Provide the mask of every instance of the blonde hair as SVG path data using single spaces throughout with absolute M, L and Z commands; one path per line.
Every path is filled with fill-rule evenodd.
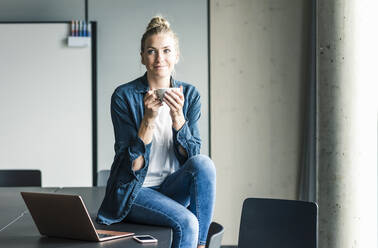
M 154 16 L 150 21 L 142 37 L 141 42 L 141 52 L 144 52 L 145 41 L 151 36 L 156 34 L 165 33 L 170 33 L 173 37 L 175 41 L 176 45 L 177 53 L 179 50 L 179 44 L 177 35 L 174 33 L 170 27 L 170 24 L 164 17 L 160 16 Z

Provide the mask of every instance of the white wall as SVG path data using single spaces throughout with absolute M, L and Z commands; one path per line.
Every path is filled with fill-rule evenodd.
M 283 1 L 279 0 L 245 0 L 241 1 L 225 0 L 213 0 L 211 4 L 211 126 L 212 154 L 217 170 L 217 196 L 214 219 L 224 225 L 225 229 L 223 244 L 237 244 L 242 202 L 246 197 L 266 197 L 290 199 L 296 199 L 302 136 L 302 109 L 304 88 L 307 82 L 305 73 L 308 67 L 307 57 L 309 26 L 309 2 L 302 0 Z

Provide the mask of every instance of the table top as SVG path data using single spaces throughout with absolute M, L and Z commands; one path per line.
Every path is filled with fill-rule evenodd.
M 27 208 L 20 194 L 21 191 L 28 192 L 41 192 L 50 193 L 55 192 L 58 188 L 51 188 L 29 187 L 9 187 L 11 188 L 4 187 L 0 187 L 0 212 L 1 210 L 0 219 L 0 231 L 6 226 L 17 218 L 23 213 L 27 211 Z
M 65 194 L 73 194 L 81 196 L 93 221 L 101 203 L 105 193 L 105 187 L 60 188 L 48 188 L 26 187 L 20 188 L 0 188 L 0 198 L 1 196 L 0 209 L 1 213 L 0 218 L 0 244 L 10 248 L 15 247 L 71 247 L 89 248 L 90 247 L 128 247 L 133 248 L 146 247 L 146 245 L 141 244 L 129 237 L 102 242 L 91 242 L 58 238 L 53 238 L 40 235 L 26 206 L 20 194 L 21 191 L 36 192 L 51 192 Z M 170 247 L 172 240 L 172 232 L 170 228 L 157 226 L 143 225 L 123 222 L 108 226 L 98 224 L 94 222 L 96 228 L 100 229 L 122 231 L 133 232 L 136 234 L 148 234 L 153 236 L 158 239 L 158 244 L 149 244 L 148 247 Z
M 93 187 L 89 188 L 85 187 L 73 187 L 69 188 L 60 188 L 54 193 L 73 195 L 79 195 L 81 196 L 88 211 L 91 215 L 96 215 L 105 195 L 105 187 Z

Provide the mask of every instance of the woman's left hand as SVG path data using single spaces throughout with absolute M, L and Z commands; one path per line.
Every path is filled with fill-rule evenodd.
M 183 88 L 181 85 L 180 88 L 176 90 L 177 89 L 174 89 L 170 90 L 165 93 L 163 101 L 170 107 L 170 113 L 172 120 L 173 127 L 175 130 L 179 130 L 185 123 L 185 119 L 183 113 L 183 107 L 185 100 L 183 93 Z

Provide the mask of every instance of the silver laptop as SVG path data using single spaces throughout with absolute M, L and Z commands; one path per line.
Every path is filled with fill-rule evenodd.
M 45 193 L 20 192 L 41 235 L 91 241 L 95 241 L 99 242 L 118 238 L 131 236 L 135 233 L 127 232 L 122 232 L 106 230 L 96 230 L 82 199 L 79 195 L 69 195 Z

